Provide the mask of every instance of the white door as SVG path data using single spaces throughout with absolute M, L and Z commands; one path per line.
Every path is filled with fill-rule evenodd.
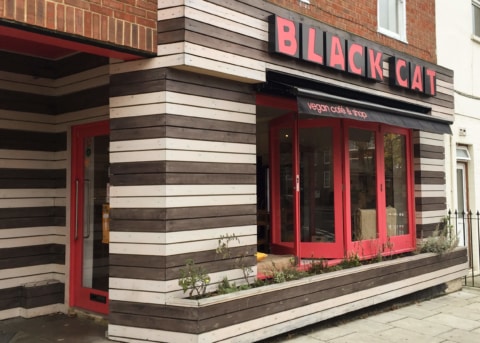
M 456 171 L 457 181 L 457 209 L 458 213 L 457 226 L 457 233 L 459 241 L 459 246 L 465 246 L 469 241 L 469 227 L 467 219 L 468 208 L 467 199 L 467 177 L 466 173 L 467 169 L 466 163 L 458 162 Z

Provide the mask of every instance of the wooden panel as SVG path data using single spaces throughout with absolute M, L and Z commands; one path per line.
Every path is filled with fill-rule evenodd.
M 430 204 L 424 205 L 426 204 L 417 205 L 415 206 L 415 210 L 419 212 L 430 211 L 438 211 L 442 210 L 446 212 L 446 202 L 444 201 L 445 202 L 434 204 Z
M 225 131 L 250 134 L 255 134 L 256 128 L 254 124 L 241 123 L 229 121 L 225 121 L 199 118 L 192 120 L 189 117 L 164 114 L 157 115 L 149 115 L 138 117 L 115 118 L 110 121 L 110 128 L 113 134 L 116 130 L 120 131 L 125 129 L 129 130 L 162 127 L 167 126 L 171 127 L 203 129 L 206 130 Z M 149 136 L 141 137 L 138 138 L 141 138 L 161 137 L 157 134 Z
M 136 208 L 120 209 L 112 208 L 110 214 L 112 219 L 125 220 L 156 220 L 163 219 L 168 220 L 194 218 L 225 216 L 247 215 L 256 214 L 256 205 L 238 205 L 236 206 L 204 206 L 192 208 L 187 208 L 183 207 L 164 209 L 154 209 Z
M 196 254 L 188 254 L 184 260 L 178 259 L 180 265 L 167 268 L 157 267 L 153 268 L 149 267 L 129 266 L 118 266 L 111 264 L 110 266 L 109 273 L 110 277 L 131 279 L 152 280 L 163 281 L 172 280 L 176 280 L 180 278 L 180 270 L 185 267 L 185 261 L 188 259 L 193 259 L 196 266 L 208 269 L 209 274 L 220 272 L 230 269 L 235 269 L 235 259 L 220 259 L 217 255 L 216 258 L 202 263 L 196 259 Z M 244 263 L 254 265 L 256 260 L 255 256 L 248 256 L 244 258 Z M 256 245 L 249 246 L 251 252 L 255 251 Z
M 107 85 L 97 87 L 79 91 L 74 93 L 68 94 L 61 96 L 55 98 L 55 114 L 61 114 L 71 112 L 79 111 L 85 109 L 107 105 L 108 105 L 109 101 L 109 86 Z
M 27 309 L 39 307 L 53 304 L 58 303 L 64 303 L 64 298 L 65 284 L 58 282 L 54 283 L 31 287 L 23 287 L 22 292 L 22 300 L 20 306 Z
M 0 229 L 13 228 L 51 226 L 65 226 L 65 207 L 61 206 L 47 206 L 43 207 L 31 207 L 9 208 L 0 208 Z
M 111 185 L 116 186 L 139 185 L 152 185 L 165 184 L 169 185 L 174 184 L 230 184 L 234 183 L 241 184 L 254 184 L 256 180 L 256 175 L 228 174 L 196 174 L 192 173 L 188 174 L 176 174 L 158 173 L 156 174 L 114 175 L 110 178 Z
M 0 169 L 0 188 L 6 188 L 10 189 L 17 188 L 66 188 L 66 170 L 62 169 L 41 170 L 29 169 Z
M 46 133 L 26 131 L 0 129 L 0 135 L 2 139 L 0 143 L 0 149 L 32 150 L 35 151 L 59 151 L 66 150 L 66 132 L 58 133 Z
M 65 264 L 65 246 L 57 244 L 47 244 L 45 245 L 38 245 L 34 246 L 0 249 L 0 269 L 18 268 L 22 267 L 46 264 L 52 263 L 59 264 Z
M 210 228 L 234 226 L 252 225 L 256 223 L 254 215 L 232 216 L 218 216 L 205 218 L 158 220 L 116 220 L 112 222 L 110 227 L 111 231 L 128 232 L 172 232 L 190 230 L 201 230 Z
M 256 169 L 254 164 L 239 164 L 217 163 L 186 162 L 178 161 L 152 161 L 150 162 L 115 163 L 111 165 L 111 172 L 116 175 L 121 174 L 127 174 L 158 173 L 162 172 L 175 173 L 194 173 L 227 174 L 256 174 Z
M 5 110 L 16 111 L 39 113 L 44 114 L 54 114 L 53 109 L 53 100 L 51 97 L 42 95 L 24 93 L 2 89 L 0 93 L 0 108 Z M 28 101 L 24 100 L 28 99 Z
M 21 286 L 0 290 L 0 310 L 6 310 L 19 307 L 29 309 L 53 304 L 60 303 L 64 303 L 64 294 L 65 284 L 58 282 L 47 284 L 31 287 L 23 287 Z
M 445 158 L 445 150 L 443 146 L 444 145 L 439 146 L 423 145 L 415 144 L 414 147 L 414 157 L 419 158 L 439 159 L 444 160 Z
M 138 139 L 165 138 L 178 138 L 195 140 L 216 141 L 236 143 L 240 143 L 255 144 L 256 138 L 255 134 L 247 134 L 231 132 L 226 132 L 201 129 L 191 129 L 183 127 L 150 127 L 118 130 L 111 130 L 111 142 Z

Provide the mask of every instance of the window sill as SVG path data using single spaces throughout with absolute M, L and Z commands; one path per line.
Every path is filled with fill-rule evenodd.
M 471 40 L 479 44 L 480 44 L 480 37 L 473 34 L 471 36 Z
M 403 37 L 397 33 L 379 27 L 377 31 L 377 32 L 381 34 L 397 40 L 403 43 L 408 44 L 408 42 L 405 37 Z

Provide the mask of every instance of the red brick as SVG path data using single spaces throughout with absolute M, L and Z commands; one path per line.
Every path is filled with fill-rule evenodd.
M 55 29 L 56 27 L 56 6 L 55 4 L 51 2 L 47 2 L 46 5 L 46 27 L 50 29 Z
M 66 7 L 65 20 L 65 24 L 66 22 L 65 28 L 66 32 L 71 33 L 75 33 L 75 9 L 72 7 L 68 7 L 70 6 Z
M 99 38 L 103 41 L 108 41 L 108 17 L 102 15 L 101 18 L 101 29 L 100 34 L 101 32 L 101 38 Z
M 123 21 L 117 19 L 116 22 L 116 34 L 115 43 L 121 45 L 123 44 Z
M 84 21 L 83 23 L 84 12 L 82 9 L 76 8 L 75 8 L 75 34 L 79 35 L 83 35 L 84 31 Z
M 125 22 L 124 27 L 124 45 L 129 46 L 131 45 L 131 26 L 132 26 L 130 22 Z
M 13 19 L 15 16 L 15 0 L 6 0 L 5 7 L 5 14 L 6 18 Z
M 135 22 L 136 17 L 134 15 L 126 13 L 122 11 L 114 11 L 114 17 L 125 21 L 132 22 L 130 23 Z
M 103 6 L 109 8 L 119 10 L 124 10 L 124 6 L 125 6 L 122 2 L 113 0 L 103 0 L 102 3 Z
M 92 12 L 102 14 L 108 16 L 113 16 L 113 11 L 112 9 L 103 7 L 96 4 L 92 4 L 91 3 L 90 8 Z
M 139 29 L 137 24 L 132 24 L 132 47 L 137 48 L 138 48 L 139 44 L 138 39 L 139 41 L 139 32 L 138 34 Z
M 46 16 L 45 12 L 46 10 L 45 5 L 45 1 L 43 0 L 36 0 L 36 17 L 35 24 L 43 27 L 45 26 Z
M 145 27 L 141 26 L 139 26 L 139 48 L 143 50 L 146 50 L 146 40 Z
M 26 22 L 30 24 L 35 24 L 36 19 L 36 15 L 35 0 L 26 0 Z
M 90 10 L 90 1 L 80 0 L 64 0 L 65 5 L 69 5 L 70 6 L 87 10 Z
M 18 21 L 24 22 L 26 20 L 25 11 L 25 1 L 23 0 L 16 0 L 16 7 L 14 4 L 15 10 L 15 19 Z
M 92 16 L 92 38 L 99 40 L 101 39 L 101 28 L 100 15 L 96 13 L 93 13 Z
M 85 11 L 84 14 L 84 35 L 89 38 L 92 38 L 92 13 L 88 11 Z
M 115 33 L 115 28 L 116 30 L 115 23 L 115 18 L 109 17 L 108 20 L 108 41 L 112 43 L 115 43 L 116 36 Z
M 60 31 L 65 31 L 66 24 L 65 23 L 65 6 L 60 4 L 59 3 L 56 7 L 56 18 L 57 16 L 56 23 L 57 29 Z
M 136 23 L 142 26 L 148 27 L 151 28 L 155 26 L 152 24 L 156 24 L 156 22 L 154 21 L 138 17 L 136 21 Z

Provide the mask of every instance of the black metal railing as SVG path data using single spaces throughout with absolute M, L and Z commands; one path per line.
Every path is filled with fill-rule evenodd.
M 480 211 L 472 212 L 474 211 L 459 211 L 455 210 L 454 212 L 449 211 L 447 216 L 449 227 L 455 228 L 455 231 L 451 230 L 451 235 L 456 233 L 458 240 L 458 245 L 467 247 L 469 266 L 470 269 L 468 274 L 464 277 L 464 285 L 476 287 L 480 287 L 480 265 L 479 267 L 480 259 Z

